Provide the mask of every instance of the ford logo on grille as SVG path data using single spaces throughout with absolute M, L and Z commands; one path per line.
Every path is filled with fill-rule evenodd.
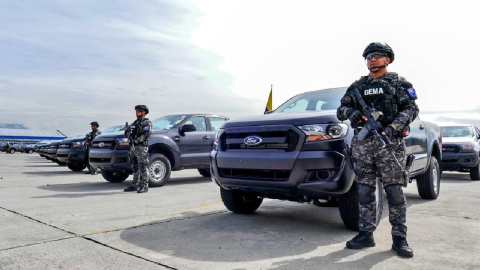
M 106 145 L 102 142 L 100 142 L 98 146 L 101 148 L 102 148 Z
M 262 138 L 257 136 L 249 136 L 244 139 L 244 141 L 245 145 L 252 146 L 256 146 L 262 143 Z

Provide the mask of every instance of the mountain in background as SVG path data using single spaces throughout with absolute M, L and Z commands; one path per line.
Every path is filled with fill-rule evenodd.
M 24 125 L 20 124 L 0 124 L 0 128 L 13 129 L 27 129 Z

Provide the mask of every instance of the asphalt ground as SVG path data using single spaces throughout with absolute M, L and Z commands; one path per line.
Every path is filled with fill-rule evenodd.
M 345 242 L 357 234 L 344 227 L 337 208 L 321 208 L 306 204 L 268 200 L 253 215 L 237 215 L 226 210 L 220 198 L 219 189 L 209 178 L 201 177 L 196 170 L 186 170 L 172 173 L 172 179 L 164 187 L 152 188 L 145 194 L 122 192 L 131 183 L 131 177 L 124 182 L 115 184 L 107 182 L 100 175 L 94 176 L 76 172 L 33 154 L 17 153 L 13 155 L 0 153 L 0 269 L 270 269 L 480 269 L 480 181 L 471 181 L 468 174 L 456 173 L 443 173 L 440 196 L 437 200 L 424 200 L 419 197 L 414 181 L 405 191 L 408 204 L 407 217 L 408 241 L 415 253 L 414 259 L 399 258 L 391 249 L 391 238 L 386 203 L 382 220 L 375 233 L 376 247 L 360 250 L 345 249 Z

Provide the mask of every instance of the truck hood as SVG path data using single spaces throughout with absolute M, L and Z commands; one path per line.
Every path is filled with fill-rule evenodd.
M 451 143 L 449 144 L 456 143 L 470 143 L 474 142 L 474 138 L 472 137 L 443 137 L 442 140 L 443 143 Z
M 288 124 L 297 126 L 301 125 L 314 124 L 318 124 L 337 123 L 342 122 L 337 119 L 335 110 L 326 110 L 328 111 L 312 112 L 288 113 L 273 113 L 265 115 L 261 115 L 250 117 L 242 118 L 235 120 L 230 120 L 224 123 L 223 128 L 239 127 L 246 126 L 271 125 L 281 125 Z
M 100 135 L 95 138 L 95 140 L 99 139 L 114 138 L 125 138 L 124 131 L 119 131 L 121 132 L 113 132 L 105 134 Z M 154 134 L 161 134 L 166 133 L 169 131 L 167 130 L 156 130 L 152 132 L 152 136 Z

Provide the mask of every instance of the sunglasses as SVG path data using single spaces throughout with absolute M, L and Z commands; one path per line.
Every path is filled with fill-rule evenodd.
M 386 57 L 386 54 L 385 54 L 374 52 L 375 53 L 371 53 L 366 56 L 367 61 L 368 60 L 371 60 L 373 58 L 378 59 L 384 57 Z

